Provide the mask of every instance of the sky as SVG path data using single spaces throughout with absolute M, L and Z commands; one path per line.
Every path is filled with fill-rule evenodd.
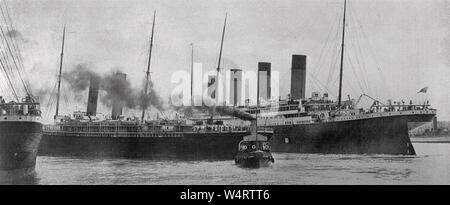
M 170 82 L 172 73 L 179 70 L 190 71 L 191 51 L 190 43 L 194 44 L 194 62 L 203 64 L 203 71 L 216 69 L 225 12 L 228 16 L 223 52 L 222 69 L 256 70 L 258 62 L 272 62 L 272 70 L 280 72 L 280 94 L 283 98 L 289 93 L 291 56 L 295 54 L 307 55 L 307 97 L 314 91 L 328 92 L 332 98 L 337 96 L 338 86 L 339 60 L 343 10 L 343 0 L 160 0 L 7 0 L 14 26 L 22 36 L 18 42 L 21 48 L 27 78 L 36 93 L 42 94 L 41 102 L 44 109 L 48 103 L 48 95 L 54 87 L 59 66 L 63 24 L 67 27 L 66 41 L 63 64 L 63 71 L 67 72 L 84 63 L 97 73 L 109 73 L 116 70 L 125 72 L 133 87 L 140 90 L 145 75 L 153 12 L 157 11 L 151 70 L 151 77 L 160 96 L 167 101 L 171 90 L 178 85 Z M 357 99 L 363 92 L 384 102 L 388 100 L 413 100 L 418 103 L 428 100 L 438 111 L 438 120 L 450 120 L 450 0 L 347 0 L 346 47 L 345 46 L 343 95 Z M 85 111 L 86 100 L 74 100 L 68 85 L 62 83 L 63 96 L 61 112 L 68 114 L 77 109 Z M 417 93 L 422 87 L 429 87 L 427 94 Z M 100 106 L 100 112 L 109 113 L 109 108 Z

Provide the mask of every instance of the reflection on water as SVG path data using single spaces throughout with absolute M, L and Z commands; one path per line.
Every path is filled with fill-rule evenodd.
M 116 159 L 54 157 L 38 157 L 36 171 L 34 175 L 24 178 L 0 182 L 4 184 L 450 184 L 450 144 L 419 144 L 414 144 L 418 156 L 366 155 L 338 155 L 274 153 L 275 163 L 269 167 L 257 169 L 243 169 L 236 166 L 233 160 L 221 161 L 175 161 Z

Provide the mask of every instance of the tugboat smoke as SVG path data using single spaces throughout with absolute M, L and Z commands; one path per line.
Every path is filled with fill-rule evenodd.
M 202 105 L 204 106 L 186 106 L 174 107 L 175 111 L 183 113 L 188 116 L 192 115 L 193 111 L 196 110 L 201 112 L 208 113 L 211 115 L 227 115 L 235 117 L 245 121 L 252 121 L 256 120 L 256 118 L 250 114 L 246 112 L 240 110 L 232 106 L 208 106 Z
M 214 112 L 217 113 L 224 115 L 230 115 L 234 117 L 236 117 L 242 120 L 249 121 L 253 121 L 257 118 L 254 117 L 250 114 L 240 110 L 232 106 L 215 106 L 213 107 L 208 107 L 214 114 Z

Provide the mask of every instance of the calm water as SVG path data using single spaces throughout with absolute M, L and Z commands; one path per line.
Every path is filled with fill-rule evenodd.
M 38 157 L 35 175 L 7 183 L 20 184 L 189 184 L 322 184 L 450 184 L 450 144 L 428 144 L 414 143 L 418 156 L 364 155 L 331 155 L 309 154 L 286 154 L 274 153 L 275 163 L 271 167 L 256 169 L 243 169 L 235 166 L 233 160 L 225 161 L 166 161 L 144 160 L 116 159 L 80 158 L 56 157 Z

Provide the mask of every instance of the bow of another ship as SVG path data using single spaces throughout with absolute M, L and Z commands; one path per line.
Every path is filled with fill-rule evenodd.
M 34 102 L 25 102 L 21 103 L 2 103 L 0 107 L 0 175 L 0 179 L 4 178 L 8 178 L 13 175 L 25 175 L 34 171 L 38 147 L 42 136 L 42 123 L 39 108 L 39 104 Z

